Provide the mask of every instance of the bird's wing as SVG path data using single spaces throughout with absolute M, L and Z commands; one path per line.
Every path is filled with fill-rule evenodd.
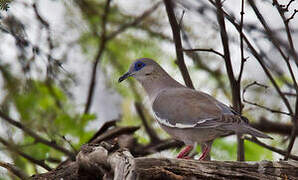
M 240 122 L 241 118 L 235 115 L 229 107 L 221 103 L 212 97 L 207 94 L 190 89 L 186 88 L 172 88 L 170 89 L 164 90 L 158 94 L 152 105 L 153 112 L 157 120 L 162 124 L 170 127 L 187 128 L 212 128 L 224 126 L 233 123 Z

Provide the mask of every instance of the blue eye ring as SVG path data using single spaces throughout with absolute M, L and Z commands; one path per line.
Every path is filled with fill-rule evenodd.
M 139 71 L 141 69 L 145 66 L 146 66 L 146 64 L 140 61 L 139 61 L 135 63 L 134 67 L 135 71 Z

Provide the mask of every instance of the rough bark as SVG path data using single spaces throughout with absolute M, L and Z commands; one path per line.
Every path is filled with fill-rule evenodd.
M 71 179 L 85 179 L 126 180 L 180 180 L 213 179 L 296 179 L 298 176 L 298 161 L 285 161 L 273 162 L 269 161 L 253 162 L 216 161 L 205 161 L 178 159 L 162 158 L 152 158 L 146 157 L 134 158 L 127 149 L 118 149 L 114 146 L 110 144 L 102 142 L 101 144 L 90 144 L 84 145 L 78 154 L 75 162 L 72 162 L 64 166 L 62 166 L 47 173 L 32 176 L 31 179 L 37 180 L 42 179 L 62 179 L 66 180 Z

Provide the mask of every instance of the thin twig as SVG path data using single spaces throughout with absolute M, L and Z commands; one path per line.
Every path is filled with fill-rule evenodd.
M 292 18 L 293 20 L 295 15 L 298 11 L 296 8 L 293 13 L 286 21 L 287 25 Z
M 93 136 L 89 139 L 88 143 L 92 142 L 92 141 L 105 132 L 110 128 L 115 126 L 117 121 L 120 121 L 117 119 L 116 119 L 109 121 L 105 122 Z
M 10 172 L 22 180 L 26 180 L 30 177 L 27 174 L 17 167 L 15 165 L 8 163 L 0 161 L 0 166 L 7 169 Z
M 185 9 L 184 11 L 183 9 L 182 14 L 179 21 L 178 25 L 179 25 L 180 30 L 182 30 L 183 22 L 183 18 L 185 13 Z
M 297 87 L 297 83 L 291 66 L 289 61 L 289 57 L 285 54 L 281 48 L 281 43 L 280 45 L 281 40 L 279 40 L 275 34 L 271 31 L 271 29 L 260 12 L 255 4 L 254 0 L 250 0 L 252 1 L 248 1 L 250 5 L 254 11 L 258 19 L 264 27 L 266 35 L 267 35 L 274 46 L 279 52 L 285 61 L 287 65 L 291 77 L 294 85 L 295 86 Z M 292 38 L 290 32 L 286 34 L 288 35 L 288 39 L 291 48 L 294 48 L 294 46 L 292 42 Z M 288 24 L 284 23 L 287 31 L 289 30 L 289 28 Z M 280 16 L 282 16 L 282 13 L 280 12 L 281 13 Z M 295 49 L 294 50 L 295 52 Z
M 185 63 L 182 48 L 183 50 L 182 45 L 180 33 L 180 28 L 178 23 L 174 12 L 174 8 L 173 1 L 171 0 L 164 0 L 164 2 L 166 9 L 169 21 L 171 26 L 173 37 L 175 44 L 177 60 L 178 67 L 183 77 L 185 83 L 187 87 L 194 89 L 194 87 L 191 79 L 186 66 Z
M 150 15 L 155 11 L 157 10 L 160 5 L 161 5 L 162 1 L 161 1 L 157 3 L 147 10 L 141 15 L 140 16 L 135 18 L 132 22 L 125 24 L 121 25 L 118 29 L 113 32 L 112 32 L 108 35 L 107 35 L 106 39 L 109 40 L 113 39 L 114 38 L 118 35 L 125 31 L 127 29 L 131 27 L 133 27 L 141 23 L 144 19 Z
M 277 110 L 273 109 L 270 108 L 256 103 L 249 101 L 245 99 L 245 94 L 248 89 L 249 88 L 256 85 L 257 86 L 259 86 L 265 88 L 265 89 L 269 87 L 263 84 L 258 83 L 258 82 L 255 81 L 245 86 L 243 90 L 242 95 L 243 102 L 256 106 L 271 112 L 274 113 L 278 113 L 287 115 L 291 116 L 291 114 L 290 113 Z
M 119 27 L 120 28 L 108 34 L 106 32 L 107 17 L 109 9 L 109 4 L 111 0 L 107 0 L 107 2 L 105 8 L 105 13 L 103 14 L 102 21 L 102 27 L 103 29 L 100 40 L 100 45 L 96 55 L 94 59 L 94 62 L 91 77 L 88 93 L 87 99 L 85 107 L 84 113 L 88 113 L 91 105 L 94 92 L 95 85 L 96 83 L 96 79 L 97 67 L 105 48 L 107 42 L 111 40 L 121 33 L 128 29 L 129 28 L 135 26 L 139 24 L 147 17 L 154 12 L 161 3 L 162 2 L 159 2 L 147 10 L 140 16 L 136 18 L 135 19 L 135 20 L 129 23 L 123 25 Z
M 96 83 L 97 67 L 100 61 L 106 45 L 107 40 L 106 37 L 106 33 L 107 19 L 109 12 L 111 0 L 107 0 L 105 6 L 103 16 L 101 17 L 102 19 L 102 25 L 101 23 L 102 30 L 101 34 L 99 38 L 99 46 L 98 50 L 94 59 L 94 62 L 92 68 L 91 77 L 89 86 L 87 99 L 84 111 L 84 114 L 86 114 L 89 112 L 93 97 L 94 91 L 94 90 Z
M 269 70 L 266 66 L 263 58 L 253 46 L 251 42 L 248 39 L 244 33 L 243 35 L 243 39 L 247 45 L 253 55 L 259 63 L 272 84 L 284 103 L 288 110 L 290 114 L 293 114 L 293 111 L 290 104 L 288 100 L 282 92 L 274 78 Z M 240 32 L 240 27 L 238 23 L 236 23 L 235 19 L 226 12 L 223 9 L 223 12 L 228 21 L 230 21 L 233 26 Z M 212 0 L 208 0 L 215 6 L 216 6 L 214 2 Z
M 75 157 L 74 153 L 68 150 L 63 147 L 59 146 L 56 142 L 47 140 L 40 136 L 30 129 L 19 122 L 14 120 L 5 114 L 4 112 L 0 111 L 0 117 L 7 122 L 12 125 L 20 129 L 30 136 L 34 138 L 35 140 L 36 141 L 51 147 L 65 154 L 71 158 L 73 161 L 75 158 Z
M 276 7 L 282 19 L 286 30 L 291 54 L 292 54 L 297 66 L 298 66 L 298 55 L 294 46 L 292 36 L 290 31 L 289 22 L 286 18 L 277 0 L 273 0 L 273 5 L 276 5 Z M 292 113 L 293 117 L 292 116 L 293 127 L 291 132 L 291 136 L 289 144 L 287 149 L 287 153 L 284 158 L 286 160 L 287 160 L 290 154 L 294 144 L 296 138 L 295 134 L 297 129 L 298 123 L 298 95 L 296 98 L 296 107 L 295 114 Z M 288 61 L 288 67 L 289 71 L 290 71 L 294 86 L 295 86 L 296 94 L 298 94 L 298 86 L 292 69 Z M 296 12 L 296 9 L 293 15 L 293 19 Z M 290 2 L 287 7 L 288 9 Z
M 240 16 L 241 14 L 240 27 L 240 47 L 241 57 L 241 61 L 240 70 L 237 82 L 240 83 L 241 81 L 242 76 L 244 68 L 244 64 L 246 60 L 244 57 L 244 53 L 243 40 L 243 29 L 244 13 L 244 0 L 242 0 L 241 5 L 241 9 Z
M 9 149 L 14 152 L 31 162 L 40 166 L 49 171 L 50 171 L 53 169 L 50 167 L 42 161 L 40 160 L 38 160 L 21 151 L 16 147 L 15 146 L 15 145 L 10 142 L 8 142 L 1 137 L 0 138 L 0 142 L 4 145 Z
M 296 63 L 297 68 L 298 66 L 298 54 L 295 49 L 293 42 L 292 36 L 290 31 L 289 22 L 286 18 L 284 12 L 282 8 L 278 2 L 277 0 L 273 0 L 273 3 L 271 4 L 275 5 L 283 21 L 286 31 L 289 44 L 289 48 L 290 52 L 292 55 Z M 295 11 L 293 15 L 295 15 L 296 12 Z M 294 19 L 294 16 L 293 17 Z
M 223 59 L 224 57 L 224 55 L 217 51 L 211 48 L 207 49 L 203 48 L 196 48 L 194 49 L 183 49 L 183 51 L 188 52 L 200 51 L 205 52 L 211 52 L 222 57 Z
M 185 53 L 188 57 L 192 59 L 196 67 L 205 71 L 211 75 L 217 82 L 218 83 L 218 87 L 221 87 L 225 95 L 229 96 L 229 93 L 225 87 L 225 83 L 222 78 L 223 76 L 223 75 L 219 70 L 215 70 L 211 69 L 204 63 L 202 58 L 200 57 L 198 53 L 196 53 L 193 51 L 185 51 Z M 193 49 L 188 36 L 186 32 L 182 29 L 181 30 L 183 39 L 186 44 L 187 48 L 186 50 L 190 50 Z
M 294 97 L 298 96 L 296 93 L 287 92 L 283 92 L 284 95 L 289 96 L 294 96 Z
M 290 5 L 296 0 L 290 0 L 285 9 L 285 11 L 289 11 L 289 9 Z
M 131 134 L 138 130 L 141 127 L 135 126 L 129 126 L 127 127 L 116 127 L 110 130 L 94 139 L 91 143 L 99 143 L 103 141 L 109 140 L 113 138 L 115 138 L 123 134 Z

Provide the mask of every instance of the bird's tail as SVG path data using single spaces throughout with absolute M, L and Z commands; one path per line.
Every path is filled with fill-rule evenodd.
M 250 126 L 245 126 L 245 131 L 246 131 L 245 133 L 249 134 L 256 137 L 265 138 L 273 139 L 273 138 L 256 129 Z

